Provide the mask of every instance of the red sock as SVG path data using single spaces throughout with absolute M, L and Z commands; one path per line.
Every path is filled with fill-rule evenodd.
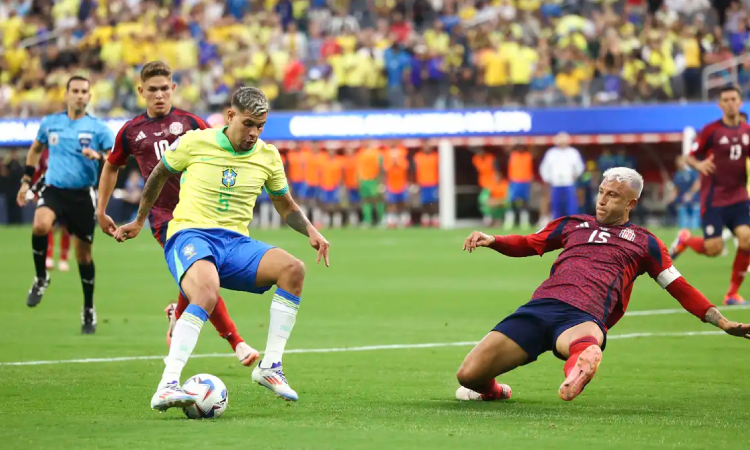
M 48 258 L 52 258 L 54 253 L 54 234 L 55 233 L 51 232 L 47 234 L 48 238 L 47 257 Z
M 178 299 L 177 306 L 175 310 L 175 318 L 178 319 L 180 318 L 182 314 L 189 304 L 189 302 L 185 296 L 180 292 Z
M 219 297 L 217 304 L 212 313 L 209 319 L 222 338 L 226 339 L 230 343 L 232 350 L 235 350 L 237 345 L 243 341 L 236 328 L 236 326 L 230 317 L 223 298 Z M 175 314 L 176 319 L 178 319 L 190 302 L 180 293 Z
M 489 380 L 484 387 L 477 389 L 476 393 L 477 392 L 481 394 L 483 400 L 488 401 L 499 399 L 503 397 L 503 391 L 500 385 L 494 379 Z
M 738 294 L 738 291 L 745 277 L 748 267 L 750 264 L 750 252 L 746 250 L 738 249 L 733 265 L 729 290 L 727 294 L 730 296 Z
M 62 261 L 67 261 L 70 247 L 70 234 L 67 230 L 63 230 L 61 238 L 60 259 Z
M 566 378 L 575 366 L 581 353 L 590 346 L 599 344 L 598 339 L 593 336 L 585 336 L 570 343 L 569 350 L 570 356 L 564 364 L 564 373 Z
M 234 323 L 230 317 L 225 303 L 223 298 L 219 296 L 217 304 L 210 317 L 211 322 L 222 337 L 226 339 L 230 343 L 232 350 L 235 350 L 237 345 L 243 341 L 238 332 Z
M 684 243 L 697 253 L 702 254 L 706 254 L 704 238 L 696 236 L 692 236 Z

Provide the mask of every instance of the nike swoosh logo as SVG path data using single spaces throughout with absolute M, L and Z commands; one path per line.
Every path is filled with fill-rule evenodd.
M 207 157 L 203 157 L 199 160 L 202 162 L 209 161 L 216 159 L 215 157 L 205 158 Z

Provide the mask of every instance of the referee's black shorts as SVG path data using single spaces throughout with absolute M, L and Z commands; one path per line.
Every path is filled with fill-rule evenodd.
M 96 192 L 94 188 L 76 189 L 64 189 L 46 185 L 40 190 L 36 208 L 45 207 L 51 209 L 55 214 L 58 221 L 65 225 L 70 233 L 85 242 L 92 243 L 96 224 Z

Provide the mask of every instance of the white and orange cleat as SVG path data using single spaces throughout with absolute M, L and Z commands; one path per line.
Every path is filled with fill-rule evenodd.
M 270 368 L 260 368 L 261 362 L 255 368 L 252 373 L 252 380 L 262 386 L 268 389 L 278 396 L 288 401 L 297 401 L 299 398 L 297 393 L 289 385 L 283 371 L 281 363 L 273 363 Z
M 570 401 L 576 398 L 593 378 L 597 370 L 602 358 L 602 349 L 597 345 L 591 345 L 582 352 L 579 356 L 575 366 L 571 371 L 559 389 L 559 394 L 560 398 L 566 401 Z
M 235 349 L 235 353 L 238 359 L 243 366 L 249 367 L 253 365 L 260 357 L 260 353 L 255 349 L 250 346 L 245 342 L 240 342 Z
M 510 386 L 505 384 L 501 384 L 497 384 L 502 391 L 499 397 L 492 399 L 487 398 L 481 394 L 463 386 L 459 387 L 456 392 L 456 399 L 460 401 L 502 401 L 510 399 L 512 394 L 512 390 Z
M 176 323 L 175 310 L 176 312 L 177 303 L 170 303 L 165 309 L 164 311 L 167 317 L 169 323 L 167 332 L 166 337 L 167 346 L 170 347 L 171 345 L 172 332 Z
M 181 388 L 176 380 L 172 382 L 159 387 L 151 400 L 151 408 L 163 412 L 170 408 L 176 407 L 183 408 L 187 407 L 195 403 L 198 399 L 197 394 L 186 391 Z

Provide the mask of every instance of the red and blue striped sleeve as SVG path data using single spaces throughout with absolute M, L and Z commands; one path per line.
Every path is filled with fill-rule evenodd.
M 712 122 L 704 127 L 697 136 L 690 153 L 690 155 L 700 160 L 704 159 L 712 149 L 713 145 L 713 136 L 720 123 L 721 122 Z
M 523 236 L 519 235 L 495 236 L 495 242 L 489 247 L 507 256 L 516 257 L 522 257 L 538 255 L 541 256 L 545 253 L 563 248 L 563 232 L 569 220 L 567 216 L 552 221 L 546 226 L 534 234 Z
M 114 145 L 107 159 L 110 164 L 120 167 L 125 166 L 130 155 L 130 150 L 127 138 L 127 131 L 132 122 L 132 120 L 125 123 L 121 129 L 119 130 L 115 139 Z

